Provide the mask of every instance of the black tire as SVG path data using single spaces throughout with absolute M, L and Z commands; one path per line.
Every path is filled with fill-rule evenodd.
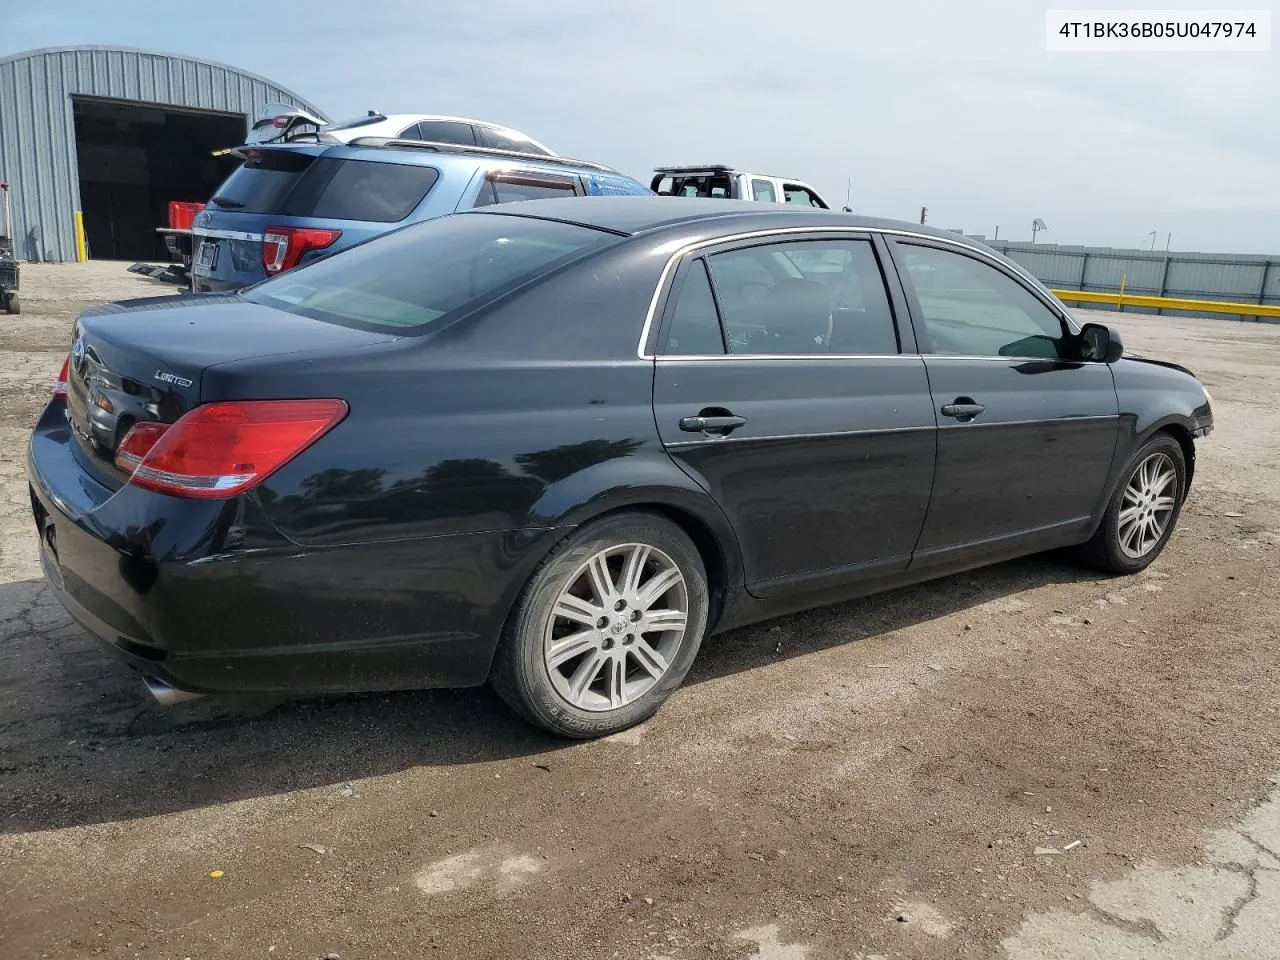
M 611 515 L 579 529 L 559 544 L 534 572 L 517 601 L 501 638 L 490 678 L 491 686 L 516 713 L 542 729 L 570 738 L 583 739 L 598 737 L 624 730 L 651 717 L 682 682 L 697 655 L 708 616 L 708 586 L 703 562 L 693 542 L 678 526 L 657 513 L 636 511 Z M 607 547 L 639 543 L 655 548 L 672 561 L 683 577 L 688 607 L 685 631 L 665 671 L 652 687 L 618 709 L 584 710 L 561 695 L 553 682 L 543 653 L 544 635 L 553 608 L 562 591 L 571 586 L 586 562 Z
M 5 311 L 9 314 L 21 314 L 21 309 L 18 292 L 9 292 L 5 298 Z
M 1104 517 L 1093 537 L 1084 546 L 1084 557 L 1089 564 L 1105 571 L 1118 574 L 1134 574 L 1148 567 L 1162 551 L 1176 527 L 1187 491 L 1185 458 L 1180 444 L 1170 435 L 1160 432 L 1149 440 L 1131 456 L 1120 475 L 1120 479 Z M 1174 468 L 1176 489 L 1172 494 L 1174 503 L 1163 533 L 1140 557 L 1132 556 L 1123 549 L 1120 540 L 1120 516 L 1127 487 L 1139 469 L 1149 458 L 1161 454 L 1168 457 Z

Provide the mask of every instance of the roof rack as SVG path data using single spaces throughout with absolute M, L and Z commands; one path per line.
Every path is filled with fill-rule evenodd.
M 702 165 L 662 166 L 654 167 L 654 172 L 666 174 L 697 173 L 709 172 L 718 173 L 726 173 L 735 170 L 731 166 L 720 164 Z
M 571 158 L 469 145 L 370 136 L 355 138 L 348 142 L 347 146 L 384 147 L 399 149 L 415 149 L 439 152 L 461 153 L 515 159 L 555 165 L 581 167 L 612 173 L 617 172 L 611 168 L 601 164 Z

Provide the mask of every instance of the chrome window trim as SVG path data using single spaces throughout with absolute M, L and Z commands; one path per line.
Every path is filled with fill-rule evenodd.
M 642 360 L 675 359 L 645 352 L 645 347 L 651 333 L 660 299 L 667 288 L 672 274 L 683 257 L 705 248 L 759 238 L 802 236 L 808 234 L 846 234 L 855 235 L 876 234 L 929 241 L 956 248 L 986 261 L 1005 273 L 1016 275 L 1012 279 L 1048 296 L 1048 307 L 1057 314 L 1073 334 L 1081 331 L 1067 310 L 1052 306 L 1057 300 L 1038 280 L 1017 263 L 959 240 L 893 228 L 838 225 L 767 229 L 723 236 L 687 244 L 673 252 L 664 267 L 651 299 L 637 347 L 637 357 Z M 784 355 L 796 359 L 864 357 L 868 355 Z M 712 356 L 707 359 L 723 359 L 739 357 L 776 358 L 775 355 L 726 354 Z M 1046 358 L 975 357 L 952 357 L 956 359 L 1053 359 Z M 925 354 L 930 357 L 942 355 Z
M 927 360 L 978 361 L 1003 363 L 1048 362 L 1078 365 L 1083 364 L 1105 365 L 1104 361 L 1088 360 L 1076 360 L 1039 356 L 978 356 L 942 354 L 901 353 L 892 355 L 819 353 L 815 354 L 758 354 L 740 353 L 713 355 L 669 355 L 643 356 L 639 359 L 666 363 L 673 362 L 719 361 L 732 360 L 834 360 L 894 360 L 898 359 Z
M 842 360 L 890 360 L 907 359 L 918 360 L 922 358 L 921 354 L 915 353 L 907 354 L 901 353 L 889 355 L 817 353 L 813 354 L 793 354 L 740 353 L 734 354 L 699 355 L 659 355 L 639 358 L 664 362 L 686 362 L 736 360 L 740 361 L 753 360 Z

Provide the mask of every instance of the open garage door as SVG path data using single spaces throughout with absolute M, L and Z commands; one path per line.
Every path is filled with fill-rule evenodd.
M 169 256 L 156 227 L 167 225 L 169 201 L 206 202 L 223 179 L 240 163 L 235 157 L 212 157 L 213 151 L 244 142 L 248 121 L 244 115 L 195 110 L 147 103 L 72 96 L 81 202 L 89 256 L 94 259 L 169 260 Z

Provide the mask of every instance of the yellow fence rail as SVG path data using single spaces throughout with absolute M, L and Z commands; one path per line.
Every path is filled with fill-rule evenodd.
M 1108 304 L 1119 307 L 1130 306 L 1185 311 L 1197 313 L 1241 315 L 1280 318 L 1280 305 L 1259 304 L 1174 298 L 1131 294 L 1087 291 L 1051 290 L 1053 294 L 1065 302 Z

